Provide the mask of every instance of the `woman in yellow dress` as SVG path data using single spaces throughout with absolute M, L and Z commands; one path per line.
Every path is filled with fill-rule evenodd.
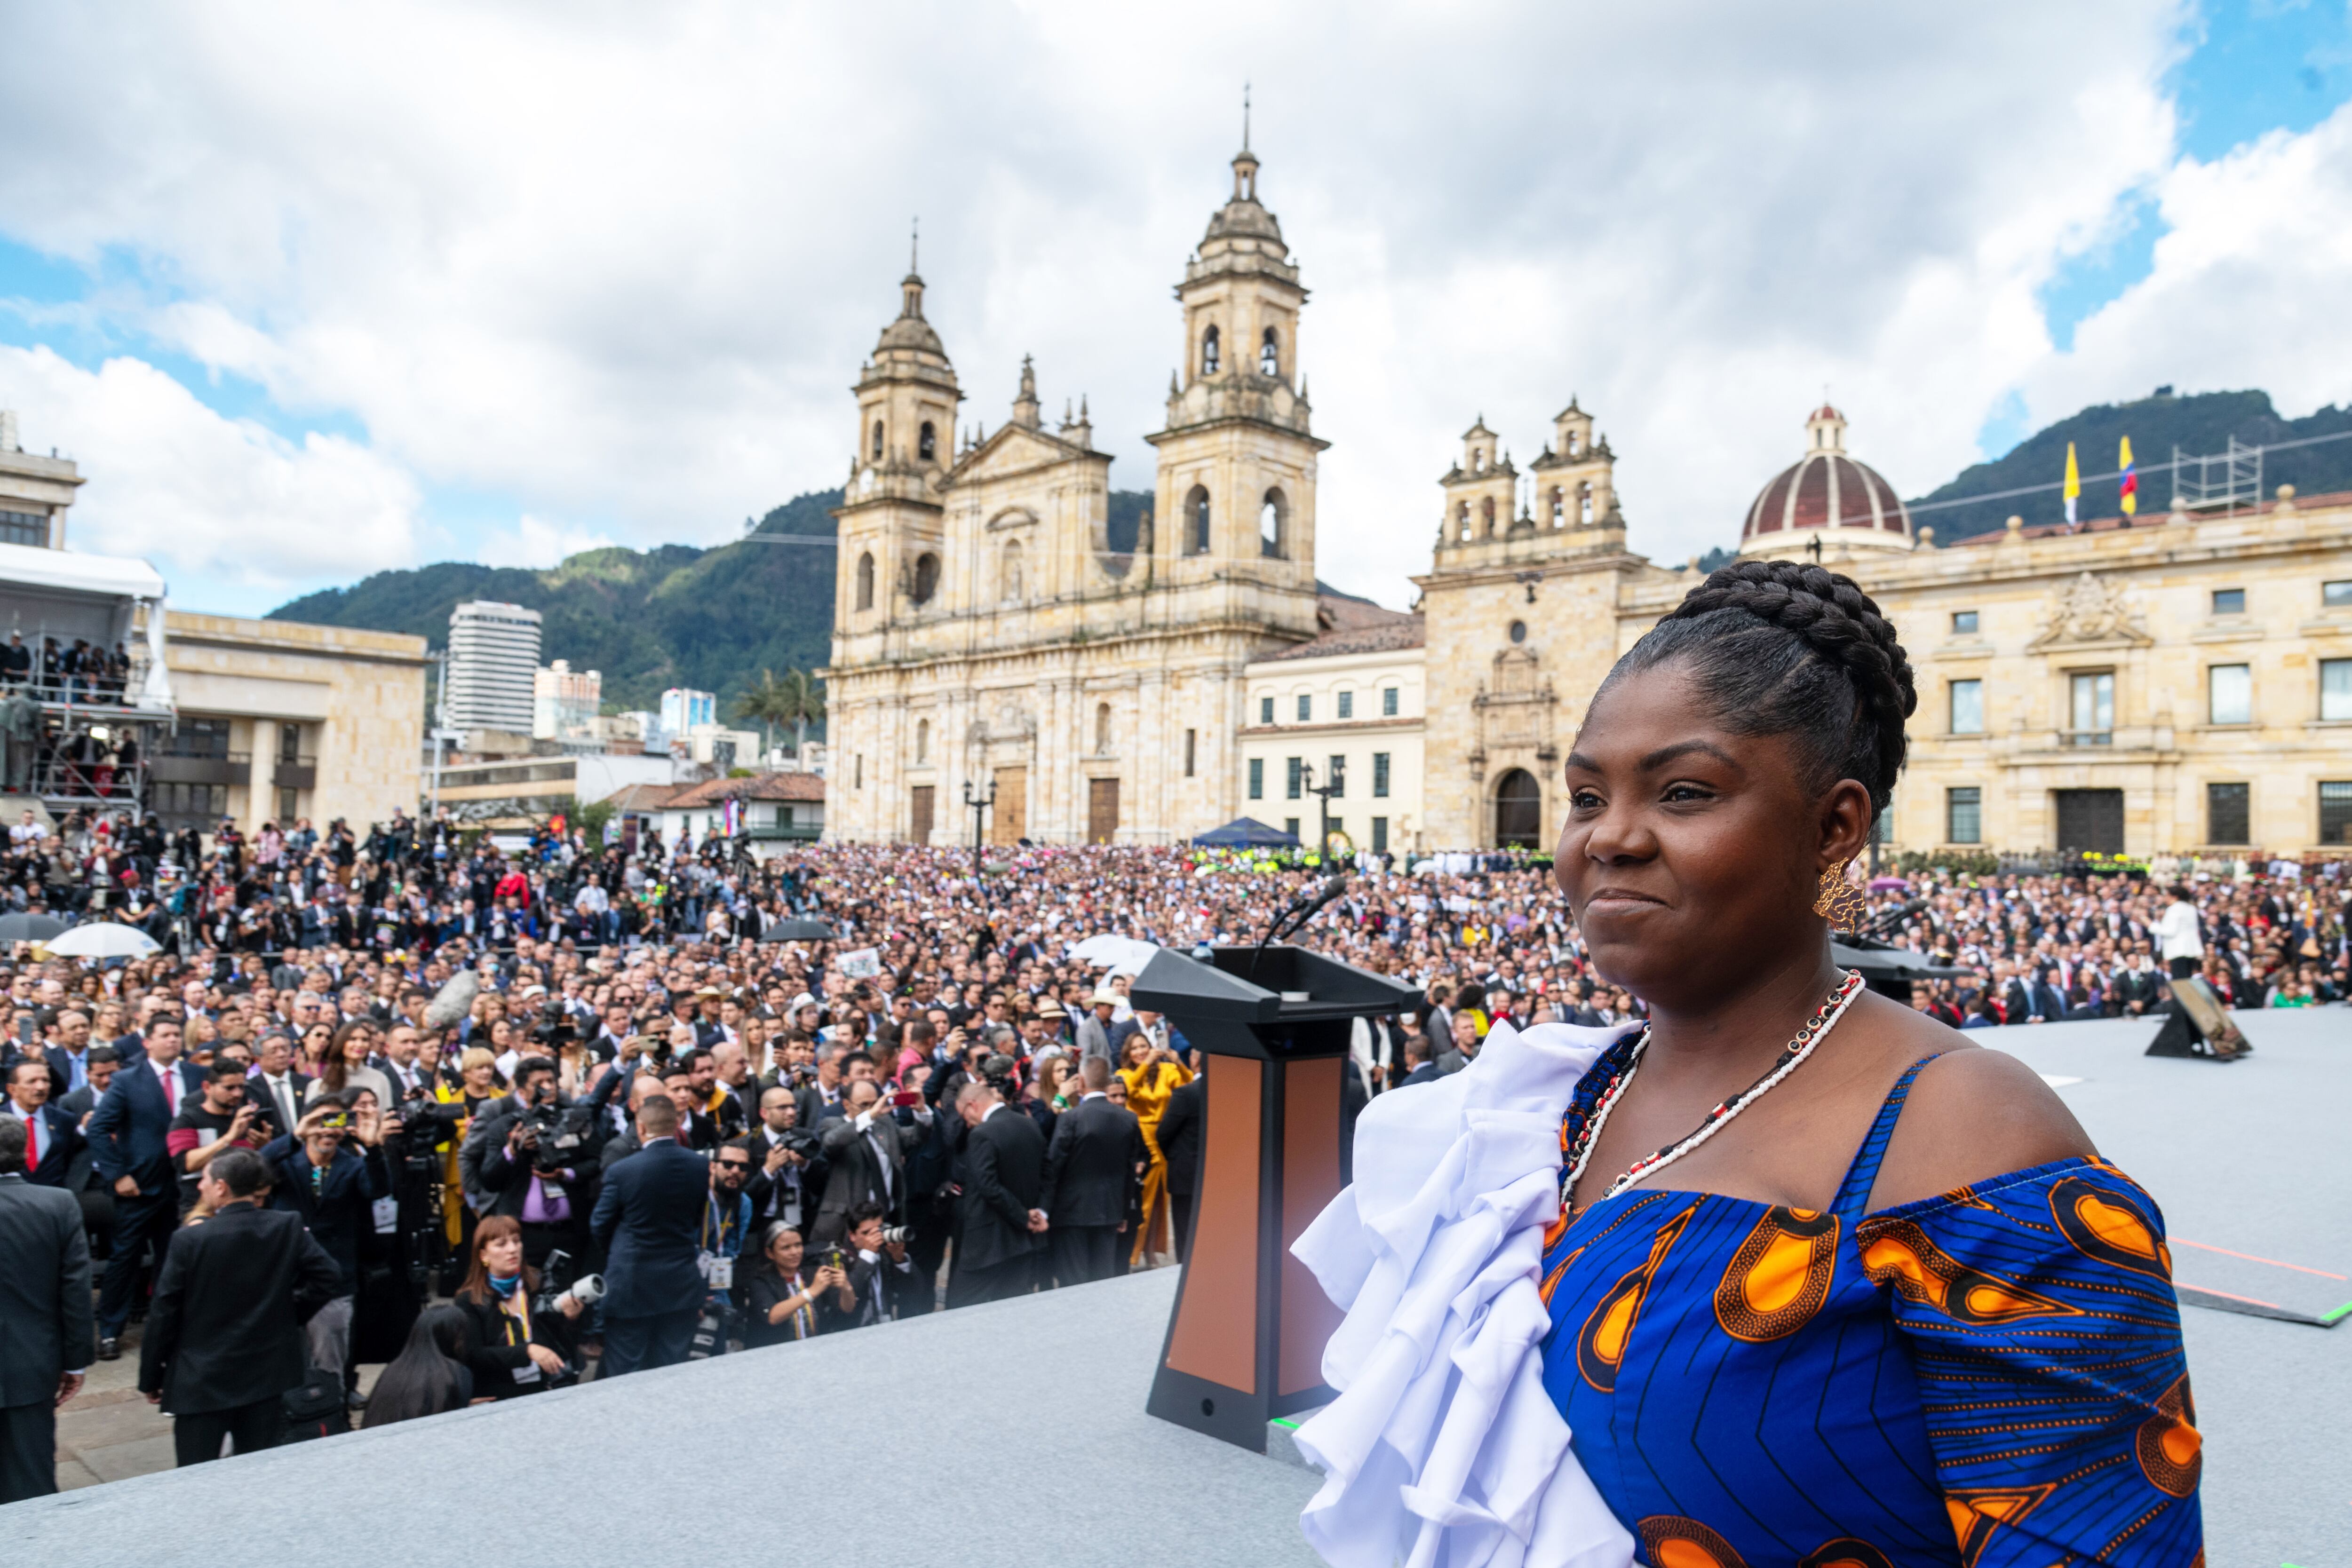
M 1142 1218 L 1130 1257 L 1130 1267 L 1141 1266 L 1149 1251 L 1170 1251 L 1164 1233 L 1166 1219 L 1164 1203 L 1167 1167 L 1157 1141 L 1157 1130 L 1170 1094 L 1194 1076 L 1170 1048 L 1154 1048 L 1148 1037 L 1138 1031 L 1124 1041 L 1118 1075 L 1127 1091 L 1127 1106 L 1139 1120 L 1150 1157 L 1141 1197 Z

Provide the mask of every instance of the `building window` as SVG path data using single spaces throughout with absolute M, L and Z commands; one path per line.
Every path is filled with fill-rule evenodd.
M 885 431 L 883 423 L 877 420 L 872 427 L 870 442 L 870 459 L 877 463 L 882 459 L 884 453 Z
M 2111 744 L 2114 726 L 2114 675 L 2112 672 L 2074 674 L 2070 678 L 2072 743 L 2078 746 L 2104 746 Z
M 1956 735 L 1978 735 L 1985 732 L 1982 679 L 1952 680 L 1949 686 L 1949 733 Z
M 2323 844 L 2352 843 L 2352 781 L 2326 781 L 2319 784 L 2319 838 Z
M 1296 757 L 1286 758 L 1286 799 L 1296 800 L 1303 798 L 1303 759 Z
M 853 788 L 862 789 L 863 776 L 863 754 L 856 754 L 854 758 L 853 779 Z
M 1383 716 L 1397 716 L 1400 711 L 1400 689 L 1395 687 L 1386 687 L 1381 692 L 1381 709 Z
M 1204 331 L 1202 342 L 1201 361 L 1201 373 L 1204 376 L 1213 376 L 1218 373 L 1221 361 L 1221 340 L 1219 329 L 1212 324 Z
M 2245 591 L 2242 588 L 2214 590 L 2211 594 L 2211 612 L 2217 616 L 2238 616 L 2246 613 Z
M 1346 758 L 1343 755 L 1332 755 L 1328 758 L 1326 779 L 1332 799 L 1344 798 Z
M 856 567 L 856 610 L 869 611 L 873 608 L 876 570 L 874 559 L 870 552 L 861 554 Z
M 936 431 L 933 422 L 925 421 L 920 424 L 919 435 L 919 455 L 920 460 L 927 462 L 933 461 L 936 455 Z
M 1266 490 L 1262 503 L 1260 519 L 1261 557 L 1278 559 L 1286 557 L 1287 549 L 1286 527 L 1286 500 L 1282 490 L 1277 487 Z
M 1375 816 L 1370 821 L 1370 849 L 1377 853 L 1385 853 L 1388 849 L 1389 819 L 1383 816 Z
M 2251 669 L 2246 664 L 2211 665 L 2209 670 L 2209 723 L 2215 725 L 2246 725 L 2252 723 Z
M 1297 697 L 1296 714 L 1297 721 L 1303 723 L 1311 721 L 1312 705 L 1312 698 L 1310 694 L 1299 694 Z
M 1982 842 L 1981 790 L 1978 787 L 1949 788 L 1947 791 L 1947 821 L 1946 841 L 1954 844 L 1972 844 Z
M 1268 695 L 1260 698 L 1260 725 L 1270 726 L 1275 723 L 1275 697 Z
M 1002 554 L 1001 580 L 1001 600 L 1009 602 L 1017 601 L 1024 597 L 1024 547 L 1019 539 L 1007 540 Z
M 1524 621 L 1515 620 L 1508 624 L 1507 632 L 1509 641 L 1515 644 L 1524 643 L 1528 633 L 1528 629 Z
M 1207 554 L 1211 547 L 1211 508 L 1209 493 L 1204 486 L 1195 485 L 1188 495 L 1185 509 L 1187 523 L 1186 553 L 1193 555 Z
M 1951 632 L 1954 636 L 1975 636 L 1979 631 L 1979 611 L 1969 610 L 1952 612 L 1951 618 Z
M 1261 375 L 1269 378 L 1277 378 L 1280 373 L 1279 345 L 1277 331 L 1274 327 L 1267 327 L 1263 333 L 1258 370 Z
M 1391 792 L 1391 754 L 1386 752 L 1377 752 L 1372 755 L 1372 795 L 1376 798 L 1388 798 Z
M 927 764 L 929 760 L 929 751 L 930 733 L 930 727 L 928 719 L 922 719 L 918 722 L 916 732 L 915 760 L 918 765 Z
M 1547 510 L 1548 520 L 1554 528 L 1564 527 L 1566 520 L 1565 492 L 1561 486 L 1555 486 L 1549 490 Z
M 1284 831 L 1294 839 L 1297 838 L 1300 831 L 1301 823 L 1300 819 L 1293 817 L 1284 819 Z
M 0 509 L 0 542 L 46 549 L 49 540 L 49 518 L 44 515 Z
M 2323 607 L 2327 608 L 2352 608 L 2352 580 L 2327 581 L 2323 584 Z
M 1184 731 L 1184 753 L 1183 776 L 1189 778 L 1195 777 L 1196 746 L 1196 730 L 1189 728 Z
M 1095 750 L 1099 755 L 1107 755 L 1111 751 L 1112 733 L 1112 712 L 1110 705 L 1106 702 L 1097 704 L 1095 713 Z
M 2230 783 L 2209 783 L 2206 789 L 2208 820 L 2207 843 L 2213 845 L 2247 844 L 2250 841 L 2250 785 L 2242 782 Z
M 1591 526 L 1594 519 L 1594 496 L 1592 485 L 1588 481 L 1580 483 L 1578 489 L 1579 523 L 1583 526 Z
M 1264 798 L 1264 784 L 1265 764 L 1263 758 L 1251 758 L 1247 764 L 1247 798 L 1254 800 L 1260 800 Z
M 1343 690 L 1336 695 L 1337 717 L 1343 720 L 1352 718 L 1352 701 L 1353 694 L 1351 690 Z
M 927 552 L 919 557 L 916 563 L 911 598 L 918 606 L 929 602 L 937 593 L 940 577 L 940 564 L 938 556 Z
M 2320 661 L 2320 717 L 2325 720 L 2352 720 L 2352 659 L 2327 659 Z
M 282 788 L 278 790 L 278 816 L 282 823 L 290 828 L 298 814 L 298 791 L 290 788 Z

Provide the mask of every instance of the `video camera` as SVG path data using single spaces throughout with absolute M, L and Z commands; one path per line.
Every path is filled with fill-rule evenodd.
M 590 1152 L 593 1125 L 593 1107 L 584 1103 L 564 1105 L 550 1102 L 533 1103 L 521 1113 L 520 1124 L 535 1134 L 534 1166 L 540 1170 L 556 1170 L 576 1163 Z
M 577 1041 L 579 1030 L 560 999 L 550 998 L 542 1003 L 538 1019 L 531 1029 L 531 1039 L 545 1053 L 551 1054 L 561 1047 Z

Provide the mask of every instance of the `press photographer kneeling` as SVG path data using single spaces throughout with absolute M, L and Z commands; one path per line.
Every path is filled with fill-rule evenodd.
M 586 1306 L 602 1290 L 593 1276 L 548 1301 L 535 1300 L 541 1284 L 540 1271 L 525 1262 L 522 1224 L 509 1215 L 490 1215 L 481 1219 L 474 1237 L 471 1267 L 454 1301 L 465 1318 L 464 1361 L 472 1372 L 474 1394 L 502 1399 L 570 1382 L 577 1376 L 576 1324 Z

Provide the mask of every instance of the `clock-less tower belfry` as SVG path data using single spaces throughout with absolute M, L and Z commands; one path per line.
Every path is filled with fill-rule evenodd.
M 843 505 L 829 685 L 828 840 L 950 844 L 969 839 L 964 791 L 995 795 L 987 830 L 993 841 L 1169 843 L 1240 816 L 1237 750 L 1247 662 L 1318 632 L 1315 555 L 1318 455 L 1298 351 L 1305 289 L 1275 216 L 1257 197 L 1258 159 L 1245 147 L 1232 162 L 1234 184 L 1176 286 L 1185 338 L 1160 430 L 1146 437 L 1158 453 L 1152 507 L 1129 549 L 1115 549 L 1108 529 L 1110 455 L 1095 449 L 1087 399 L 1049 424 L 1033 364 L 1024 358 L 1009 417 L 994 429 L 958 424 L 964 392 L 939 334 L 924 316 L 924 281 L 912 270 L 902 283 L 902 306 L 858 375 L 852 465 Z

